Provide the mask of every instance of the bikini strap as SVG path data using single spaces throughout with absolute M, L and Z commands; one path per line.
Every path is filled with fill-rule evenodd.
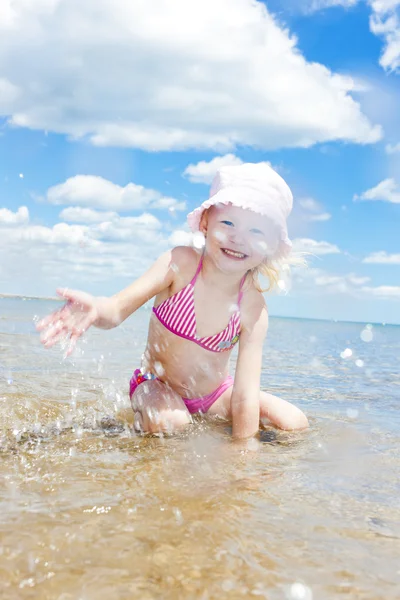
M 238 297 L 238 305 L 239 307 L 243 296 L 243 289 L 242 289 L 244 285 L 246 279 L 247 273 L 243 276 L 243 277 L 240 283 L 240 285 Z
M 203 259 L 204 254 L 202 253 L 197 269 L 195 274 L 190 283 L 192 285 L 194 285 L 200 272 L 202 267 Z

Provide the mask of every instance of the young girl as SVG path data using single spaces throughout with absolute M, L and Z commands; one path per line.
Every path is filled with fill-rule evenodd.
M 200 232 L 205 236 L 202 253 L 191 247 L 177 247 L 160 256 L 150 269 L 127 288 L 110 298 L 98 298 L 80 291 L 57 290 L 67 301 L 64 307 L 42 320 L 37 327 L 42 332 L 41 341 L 47 348 L 70 335 L 69 355 L 72 351 L 78 338 L 92 325 L 105 329 L 116 327 L 151 298 L 155 297 L 142 368 L 135 371 L 130 382 L 130 395 L 136 430 L 153 433 L 180 430 L 191 422 L 191 413 L 202 412 L 231 420 L 233 437 L 246 438 L 258 432 L 260 418 L 282 429 L 302 429 L 308 426 L 307 418 L 300 410 L 288 402 L 259 389 L 263 346 L 268 326 L 267 308 L 257 277 L 259 273 L 267 275 L 272 282 L 277 279 L 276 262 L 289 255 L 292 246 L 287 234 L 286 220 L 292 208 L 292 193 L 284 181 L 266 162 L 221 168 L 214 179 L 208 200 L 187 216 L 192 232 Z M 229 373 L 229 360 L 232 350 L 238 342 L 239 348 L 234 380 Z

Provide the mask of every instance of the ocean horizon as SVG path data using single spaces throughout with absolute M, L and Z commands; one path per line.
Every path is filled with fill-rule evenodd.
M 384 322 L 386 321 L 378 322 L 380 321 L 362 320 L 358 321 L 343 319 L 335 319 L 321 318 L 287 315 L 278 315 L 269 313 L 270 318 L 277 318 L 297 320 L 304 320 L 339 323 L 369 324 L 375 326 L 390 326 L 399 327 L 400 323 Z M 5 294 L 0 293 L 0 300 L 29 300 L 55 302 L 64 302 L 63 298 L 56 296 L 40 296 L 16 294 Z M 141 308 L 148 309 L 151 304 L 152 306 L 152 299 Z

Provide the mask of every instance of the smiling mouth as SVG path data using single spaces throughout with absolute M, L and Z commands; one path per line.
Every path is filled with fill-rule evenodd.
M 229 249 L 223 248 L 221 248 L 222 252 L 229 257 L 241 260 L 245 259 L 248 255 L 235 251 Z

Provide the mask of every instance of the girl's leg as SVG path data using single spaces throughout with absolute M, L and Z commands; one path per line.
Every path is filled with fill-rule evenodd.
M 134 412 L 134 425 L 136 430 L 146 433 L 171 433 L 182 429 L 192 422 L 191 416 L 186 407 L 181 397 L 164 383 L 158 380 L 149 380 L 138 385 L 132 396 L 131 401 L 132 408 Z
M 281 429 L 288 430 L 296 430 L 308 428 L 308 422 L 307 418 L 301 410 L 294 405 L 285 400 L 264 391 L 260 391 L 260 420 L 263 424 L 267 422 Z M 231 421 L 231 398 L 233 387 L 229 387 L 209 409 L 208 414 L 215 415 Z
M 287 401 L 269 393 L 260 390 L 260 420 L 264 425 L 269 423 L 283 430 L 297 430 L 306 429 L 308 426 L 308 421 L 306 416 L 298 407 Z

